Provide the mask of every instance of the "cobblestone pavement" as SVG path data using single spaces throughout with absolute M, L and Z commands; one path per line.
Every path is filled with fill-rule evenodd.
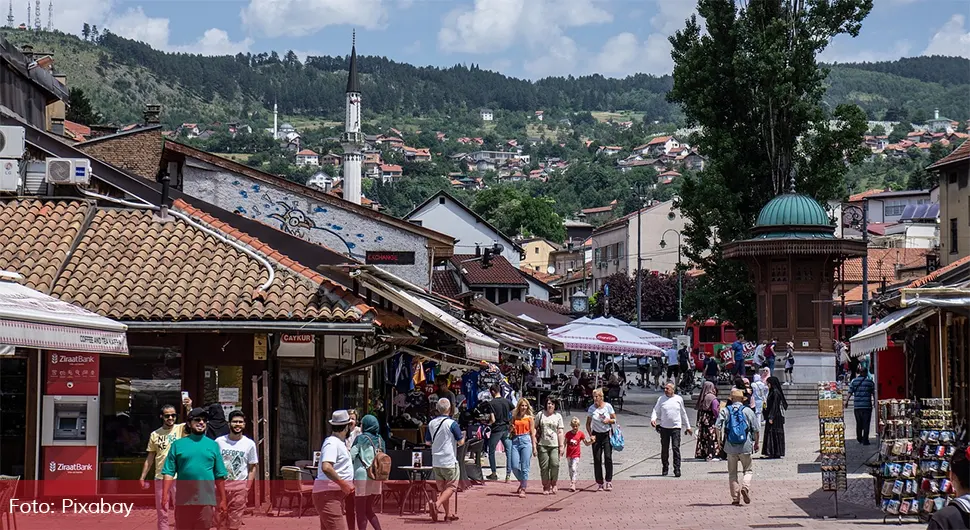
M 535 479 L 533 490 L 524 500 L 514 495 L 515 484 L 488 483 L 459 494 L 459 521 L 448 523 L 448 527 L 484 530 L 540 528 L 546 530 L 586 525 L 598 528 L 623 529 L 657 528 L 670 529 L 716 528 L 720 529 L 783 528 L 857 528 L 881 523 L 881 514 L 874 508 L 871 482 L 861 464 L 875 452 L 875 445 L 861 446 L 852 440 L 847 443 L 849 463 L 849 491 L 840 494 L 839 513 L 855 515 L 852 519 L 821 518 L 835 514 L 834 495 L 820 491 L 821 480 L 818 462 L 817 417 L 815 408 L 790 409 L 787 418 L 787 454 L 783 460 L 755 460 L 751 505 L 732 506 L 728 488 L 726 463 L 693 460 L 695 438 L 683 436 L 683 477 L 660 477 L 659 436 L 649 425 L 649 413 L 660 393 L 634 389 L 629 392 L 620 420 L 626 438 L 626 450 L 614 454 L 614 492 L 595 492 L 590 448 L 584 447 L 581 468 L 581 492 L 544 496 L 539 493 L 539 470 L 534 458 L 531 474 Z M 64 527 L 72 530 L 107 527 L 113 530 L 156 529 L 154 510 L 136 508 L 127 519 L 117 515 L 19 515 L 18 527 L 26 530 Z M 282 517 L 262 516 L 247 517 L 244 530 L 284 527 L 291 530 L 320 528 L 312 509 L 301 518 L 284 508 Z M 428 514 L 398 516 L 395 507 L 379 517 L 384 529 L 410 528 L 432 523 Z M 853 434 L 852 414 L 848 414 L 846 431 Z M 567 477 L 567 469 L 561 469 L 561 477 Z M 688 411 L 693 423 L 694 411 Z M 573 415 L 585 419 L 575 410 Z

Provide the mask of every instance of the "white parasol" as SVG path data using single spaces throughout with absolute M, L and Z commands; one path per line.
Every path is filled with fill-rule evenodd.
M 574 322 L 565 326 L 549 331 L 549 336 L 562 342 L 569 351 L 588 351 L 618 355 L 643 356 L 660 356 L 664 354 L 664 350 L 658 346 L 647 341 L 642 337 L 631 331 L 636 329 L 631 326 L 619 326 L 614 323 L 604 322 L 597 322 L 601 319 L 596 319 L 578 325 Z

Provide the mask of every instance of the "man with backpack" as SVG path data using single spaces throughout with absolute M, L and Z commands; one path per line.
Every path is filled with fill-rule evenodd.
M 728 458 L 728 466 L 730 489 L 734 506 L 740 506 L 742 498 L 745 504 L 751 504 L 750 485 L 752 477 L 752 453 L 758 451 L 760 426 L 757 422 L 753 411 L 744 405 L 745 399 L 743 391 L 736 388 L 731 391 L 731 404 L 721 409 L 714 428 L 719 432 L 723 432 L 724 438 L 724 450 Z M 738 472 L 738 465 L 740 461 L 743 469 L 743 481 L 739 481 Z
M 460 475 L 459 463 L 457 457 L 457 447 L 464 444 L 464 434 L 456 421 L 448 416 L 451 406 L 447 398 L 440 398 L 437 403 L 438 416 L 429 422 L 425 436 L 426 441 L 431 444 L 433 474 L 438 492 L 438 499 L 429 501 L 428 506 L 433 522 L 438 522 L 438 512 L 443 509 L 446 521 L 456 520 L 458 516 L 452 514 L 449 501 L 456 491 Z

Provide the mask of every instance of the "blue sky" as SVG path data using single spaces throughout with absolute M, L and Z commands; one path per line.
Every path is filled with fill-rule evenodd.
M 517 77 L 538 78 L 553 75 L 583 75 L 597 72 L 614 78 L 640 72 L 659 74 L 670 73 L 668 36 L 681 27 L 696 5 L 695 0 L 54 0 L 54 27 L 78 34 L 84 21 L 168 51 L 210 54 L 295 50 L 299 55 L 316 54 L 342 55 L 349 53 L 351 30 L 356 27 L 359 54 L 386 56 L 397 61 L 421 65 L 449 66 L 458 63 L 473 63 Z M 927 54 L 970 56 L 970 0 L 874 0 L 875 5 L 858 38 L 838 38 L 822 56 L 827 61 L 885 60 Z M 14 12 L 18 22 L 26 18 L 26 0 L 16 0 Z M 44 25 L 49 0 L 42 0 Z

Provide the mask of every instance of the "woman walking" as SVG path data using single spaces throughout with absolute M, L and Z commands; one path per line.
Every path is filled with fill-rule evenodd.
M 695 407 L 697 412 L 697 443 L 695 453 L 696 458 L 711 461 L 719 461 L 720 445 L 715 424 L 720 408 L 716 386 L 711 381 L 705 381 Z
M 556 410 L 554 400 L 548 399 L 545 408 L 539 415 L 536 422 L 538 445 L 538 458 L 544 495 L 557 493 L 557 485 L 560 467 L 560 462 L 565 450 L 564 439 L 565 428 L 563 418 Z
M 534 418 L 534 412 L 528 400 L 522 397 L 519 401 L 513 414 L 512 437 L 512 452 L 509 456 L 513 473 L 520 484 L 516 492 L 520 498 L 524 498 L 526 494 L 532 457 L 537 455 L 536 432 Z
M 769 390 L 765 415 L 766 420 L 764 442 L 762 450 L 763 456 L 767 458 L 780 458 L 785 456 L 785 434 L 784 430 L 785 416 L 785 411 L 788 407 L 788 403 L 784 395 L 781 382 L 776 376 L 768 377 L 768 386 Z
M 367 471 L 373 463 L 378 450 L 384 451 L 384 442 L 380 435 L 379 422 L 375 416 L 368 414 L 363 417 L 361 423 L 361 433 L 356 437 L 350 450 L 351 458 L 354 470 L 354 497 L 356 522 L 358 530 L 366 530 L 368 523 L 376 530 L 381 530 L 381 526 L 375 510 L 382 493 L 382 482 L 369 479 Z
M 613 474 L 612 447 L 610 437 L 612 429 L 612 425 L 616 423 L 616 414 L 611 404 L 605 402 L 603 390 L 600 388 L 593 391 L 593 403 L 588 409 L 586 428 L 592 441 L 594 462 L 594 475 L 598 486 L 597 491 L 612 491 L 613 487 L 611 482 Z
M 752 391 L 752 405 L 756 416 L 756 420 L 760 426 L 763 421 L 763 414 L 768 394 L 768 388 L 763 379 L 768 379 L 762 375 L 764 371 L 763 369 L 761 373 L 754 375 L 754 381 L 751 385 Z

